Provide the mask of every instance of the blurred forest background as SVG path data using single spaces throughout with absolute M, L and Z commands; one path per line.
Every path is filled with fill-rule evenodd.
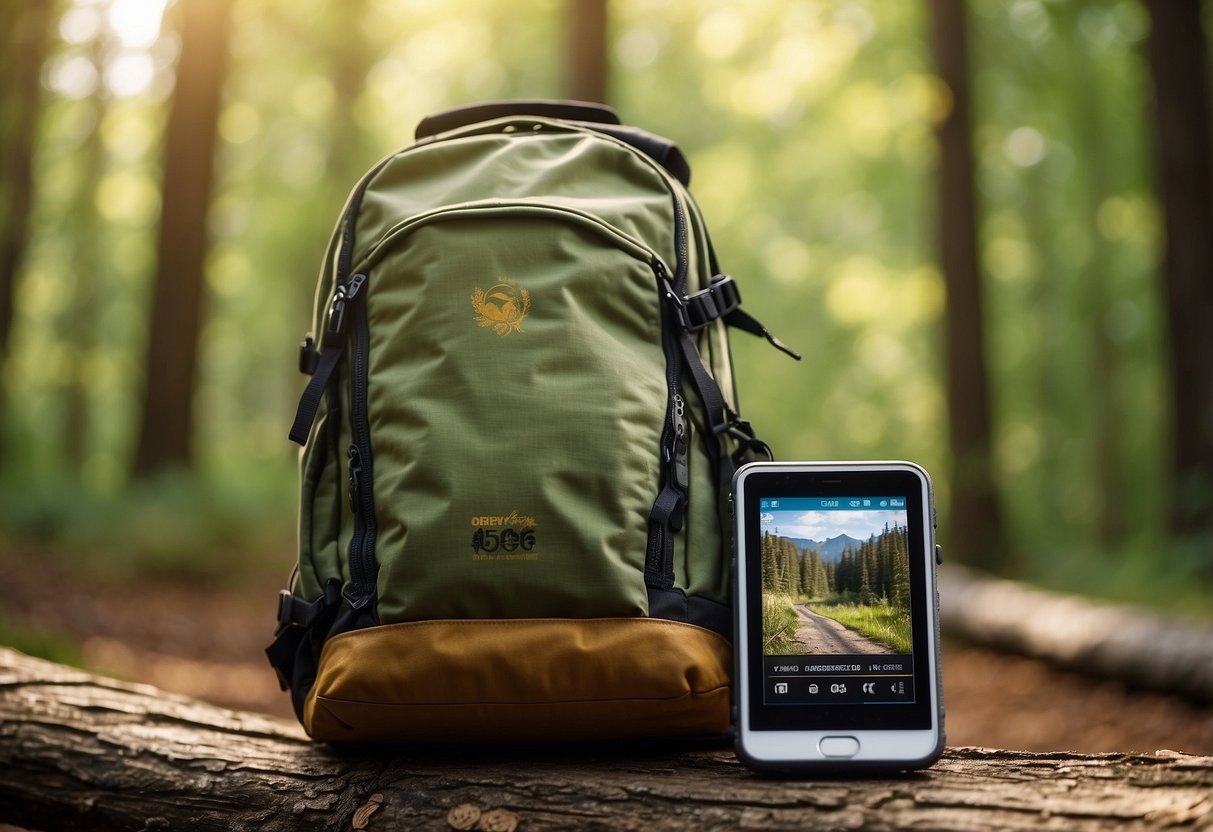
M 293 554 L 296 449 L 285 438 L 303 380 L 295 365 L 326 240 L 349 187 L 378 158 L 408 143 L 426 113 L 483 98 L 605 98 L 625 119 L 681 143 L 724 268 L 740 280 L 748 309 L 806 357 L 797 365 L 742 333 L 734 336 L 743 411 L 783 459 L 910 457 L 935 475 L 948 557 L 1043 584 L 1207 616 L 1213 576 L 1213 214 L 1209 166 L 1207 4 L 1161 0 L 836 0 L 711 0 L 345 0 L 7 0 L 0 64 L 0 550 L 54 558 L 105 578 L 157 573 L 220 581 L 264 568 L 286 576 Z

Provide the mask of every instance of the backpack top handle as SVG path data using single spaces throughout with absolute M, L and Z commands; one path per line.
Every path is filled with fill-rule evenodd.
M 479 103 L 452 108 L 429 115 L 418 124 L 415 135 L 418 140 L 440 133 L 488 120 L 512 116 L 534 116 L 611 125 L 618 125 L 622 122 L 614 109 L 604 104 L 566 100 L 505 100 Z
M 438 112 L 425 117 L 416 128 L 416 139 L 422 141 L 441 133 L 485 121 L 514 116 L 531 116 L 564 120 L 579 124 L 627 143 L 656 161 L 685 186 L 689 186 L 691 173 L 689 164 L 680 149 L 670 140 L 637 128 L 623 125 L 616 111 L 606 104 L 566 100 L 508 100 L 487 102 L 462 106 Z

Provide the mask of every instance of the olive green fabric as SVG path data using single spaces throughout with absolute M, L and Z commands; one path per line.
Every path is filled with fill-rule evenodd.
M 378 564 L 378 619 L 382 623 L 443 618 L 643 616 L 647 611 L 644 571 L 649 513 L 661 483 L 661 434 L 668 398 L 659 288 L 652 264 L 655 258 L 671 273 L 677 261 L 675 199 L 689 224 L 691 244 L 686 252 L 688 294 L 708 283 L 708 258 L 701 218 L 688 193 L 653 161 L 608 137 L 545 119 L 504 119 L 467 128 L 395 154 L 372 176 L 357 214 L 352 270 L 369 276 L 364 291 L 370 338 L 368 393 Z M 310 599 L 331 575 L 349 581 L 348 551 L 354 522 L 344 488 L 349 476 L 344 452 L 352 437 L 347 406 L 333 426 L 320 417 L 302 461 L 301 555 L 296 592 Z M 675 545 L 675 584 L 689 593 L 727 604 L 730 580 L 721 543 L 717 481 L 699 442 L 705 422 L 694 394 L 685 393 L 693 432 L 687 521 Z M 717 322 L 699 334 L 705 362 L 733 400 L 723 323 Z M 323 331 L 341 230 L 336 229 L 317 292 L 315 331 Z M 496 551 L 473 550 L 473 536 L 481 530 Z M 347 389 L 349 366 L 344 365 L 336 386 Z
M 383 622 L 436 618 L 487 618 L 638 615 L 648 606 L 643 578 L 648 519 L 658 481 L 660 440 L 667 398 L 656 283 L 646 250 L 582 215 L 525 204 L 506 206 L 490 203 L 437 214 L 421 225 L 395 232 L 369 269 L 367 304 L 371 334 L 369 404 L 373 446 L 379 562 L 379 618 Z M 481 552 L 472 550 L 477 531 L 491 535 Z

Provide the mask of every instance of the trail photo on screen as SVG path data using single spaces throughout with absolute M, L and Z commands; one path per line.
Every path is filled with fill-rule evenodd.
M 785 507 L 802 501 L 763 501 L 760 529 L 760 559 L 764 655 L 868 654 L 910 654 L 911 650 L 908 516 L 903 501 L 896 498 L 814 500 L 813 505 L 861 505 L 859 509 Z

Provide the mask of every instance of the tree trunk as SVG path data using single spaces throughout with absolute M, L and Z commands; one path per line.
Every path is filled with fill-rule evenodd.
M 1199 0 L 1146 0 L 1153 25 L 1147 48 L 1155 101 L 1155 150 L 1165 233 L 1163 276 L 1169 333 L 1172 428 L 1173 441 L 1172 532 L 1179 537 L 1202 539 L 1209 580 L 1213 583 L 1213 274 L 1213 163 L 1210 158 L 1210 133 L 1208 69 Z
M 942 601 L 941 625 L 944 633 L 977 644 L 1035 658 L 1096 677 L 1124 681 L 1135 687 L 1182 695 L 1201 702 L 1213 703 L 1213 626 L 1192 624 L 1157 616 L 1129 606 L 1101 603 L 1037 589 L 1015 582 L 995 579 L 956 565 L 947 565 L 939 572 L 939 590 Z
M 0 357 L 6 355 L 13 325 L 16 278 L 24 261 L 28 231 L 28 223 L 33 204 L 33 155 L 41 100 L 40 89 L 41 69 L 48 52 L 51 39 L 50 23 L 57 4 L 45 0 L 41 2 L 19 4 L 13 8 L 6 25 L 10 34 L 8 46 L 0 60 L 0 106 L 3 119 L 0 123 L 0 209 Z
M 57 339 L 67 347 L 69 371 L 63 391 L 63 414 L 62 452 L 69 471 L 78 481 L 82 481 L 89 450 L 91 388 L 89 370 L 91 353 L 97 345 L 99 263 L 104 262 L 105 221 L 97 214 L 96 204 L 98 189 L 107 171 L 109 155 L 98 130 L 79 150 L 80 168 L 69 209 L 73 218 L 72 232 L 63 243 L 68 265 L 68 299 L 56 323 Z M 113 51 L 116 39 L 104 29 L 89 44 L 85 54 L 100 78 L 103 73 L 107 55 Z M 110 106 L 110 97 L 103 84 L 98 84 L 91 96 L 76 107 L 90 109 L 89 118 L 97 125 L 104 124 Z
M 606 103 L 608 82 L 607 31 L 607 0 L 570 0 L 567 4 L 566 85 L 567 97 L 576 100 Z
M 947 301 L 946 344 L 949 430 L 952 458 L 948 545 L 960 560 L 996 572 L 1005 565 L 1006 547 L 1001 515 L 993 485 L 989 395 L 985 353 L 981 278 L 978 264 L 976 212 L 971 134 L 968 55 L 964 0 L 931 0 L 933 46 L 939 75 L 952 92 L 952 109 L 938 127 L 939 159 L 937 205 L 939 251 L 944 277 Z
M 191 463 L 192 407 L 204 294 L 204 265 L 208 246 L 207 217 L 211 199 L 218 118 L 223 84 L 227 71 L 231 0 L 180 0 L 182 53 L 177 69 L 177 83 L 166 132 L 160 234 L 146 364 L 146 385 L 134 468 L 137 475 Z
M 427 829 L 536 830 L 869 829 L 1152 829 L 1184 824 L 1201 828 L 1213 821 L 1213 758 L 1164 752 L 1148 755 L 1033 754 L 970 748 L 949 749 L 931 769 L 919 774 L 801 782 L 764 779 L 745 770 L 730 751 L 675 741 L 574 746 L 569 748 L 446 746 L 335 747 L 308 742 L 295 727 L 255 715 L 225 710 L 142 686 L 115 682 L 0 648 L 0 820 L 36 829 L 85 828 L 99 832 L 134 829 L 247 830 L 404 830 Z
M 1090 48 L 1081 33 L 1079 20 L 1093 5 L 1087 2 L 1068 2 L 1051 10 L 1064 41 L 1071 114 L 1076 147 L 1083 148 L 1083 162 L 1075 176 L 1082 201 L 1078 218 L 1085 226 L 1092 242 L 1090 258 L 1077 277 L 1082 283 L 1079 317 L 1068 325 L 1085 328 L 1091 357 L 1084 396 L 1087 402 L 1085 423 L 1090 436 L 1090 491 L 1095 501 L 1094 531 L 1096 543 L 1106 551 L 1117 551 L 1125 539 L 1125 500 L 1121 443 L 1125 434 L 1122 400 L 1124 369 L 1107 325 L 1108 313 L 1115 299 L 1110 276 L 1115 270 L 1112 249 L 1101 239 L 1097 214 L 1106 199 L 1117 191 L 1104 137 L 1110 128 L 1100 93 L 1106 86 L 1101 84 Z

